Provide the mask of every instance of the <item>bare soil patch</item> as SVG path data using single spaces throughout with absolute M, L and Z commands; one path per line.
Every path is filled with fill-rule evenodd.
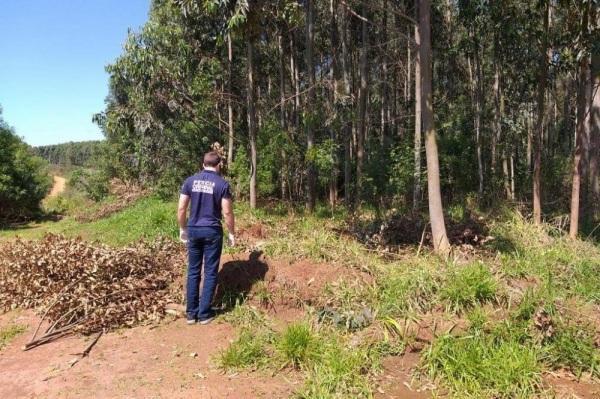
M 225 374 L 215 366 L 213 358 L 237 336 L 237 328 L 218 319 L 208 326 L 187 326 L 182 319 L 169 316 L 159 323 L 115 330 L 104 334 L 93 348 L 90 354 L 71 367 L 73 362 L 90 343 L 94 336 L 71 335 L 26 352 L 21 349 L 30 339 L 40 320 L 33 310 L 26 310 L 18 313 L 10 312 L 0 316 L 0 326 L 16 323 L 27 326 L 27 330 L 12 341 L 0 354 L 0 397 L 7 399 L 29 397 L 68 398 L 85 397 L 110 398 L 130 397 L 143 398 L 182 398 L 186 397 L 209 398 L 289 398 L 303 383 L 294 372 L 283 371 L 274 375 L 260 371 Z M 306 315 L 299 305 L 303 302 L 315 301 L 326 283 L 338 280 L 343 274 L 345 278 L 353 278 L 352 273 L 342 267 L 311 263 L 307 261 L 290 262 L 267 259 L 255 252 L 223 257 L 220 275 L 220 290 L 244 293 L 258 306 L 262 306 L 254 295 L 259 281 L 263 281 L 275 298 L 273 307 L 266 307 L 275 323 L 282 326 Z

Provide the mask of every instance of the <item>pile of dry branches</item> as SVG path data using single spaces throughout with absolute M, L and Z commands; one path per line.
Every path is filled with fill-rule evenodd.
M 151 243 L 141 242 L 126 248 L 115 248 L 50 234 L 38 241 L 17 240 L 0 247 L 0 309 L 6 310 L 17 307 L 37 309 L 50 326 L 43 337 L 51 337 L 64 333 L 76 331 L 87 334 L 157 320 L 165 315 L 165 304 L 180 302 L 181 286 L 173 282 L 180 281 L 183 270 L 182 248 L 167 239 L 159 239 Z

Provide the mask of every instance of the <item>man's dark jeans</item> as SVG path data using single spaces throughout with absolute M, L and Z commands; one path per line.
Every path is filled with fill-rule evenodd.
M 196 319 L 201 321 L 214 317 L 214 313 L 211 309 L 212 300 L 217 284 L 218 270 L 222 251 L 223 237 L 223 233 L 221 227 L 190 227 L 188 230 L 188 241 L 187 245 L 188 251 L 187 304 L 186 314 L 188 319 Z M 199 288 L 203 262 L 204 264 L 204 282 L 201 297 L 199 294 Z

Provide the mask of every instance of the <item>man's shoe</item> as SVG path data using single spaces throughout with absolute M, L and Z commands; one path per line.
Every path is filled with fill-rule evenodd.
M 209 318 L 204 320 L 200 320 L 198 324 L 205 325 L 209 324 L 214 320 L 215 316 L 213 316 Z
M 197 320 L 195 319 L 187 319 L 186 323 L 188 324 L 186 325 L 193 325 L 197 323 Z

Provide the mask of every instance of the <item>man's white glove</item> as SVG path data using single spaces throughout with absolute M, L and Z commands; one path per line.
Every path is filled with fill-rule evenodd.
M 180 228 L 179 237 L 180 241 L 183 243 L 187 243 L 188 239 L 188 232 L 187 228 Z
M 230 247 L 234 247 L 235 245 L 235 236 L 231 233 L 229 233 L 228 236 L 228 244 Z

